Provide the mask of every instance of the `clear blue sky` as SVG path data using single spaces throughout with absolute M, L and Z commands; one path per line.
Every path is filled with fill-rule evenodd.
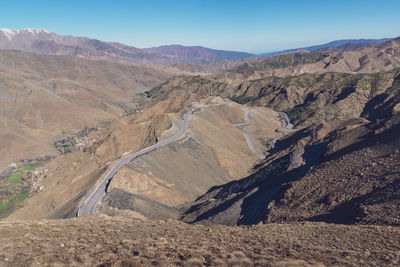
M 56 33 L 91 37 L 107 41 L 116 41 L 142 48 L 167 44 L 200 45 L 213 48 L 253 52 L 266 52 L 322 43 L 333 40 L 355 38 L 376 38 L 400 36 L 400 0 L 292 0 L 238 0 L 161 0 L 157 1 L 147 0 L 70 0 L 66 1 L 56 0 L 49 1 L 41 0 L 0 0 L 0 28 L 20 29 L 25 28 L 43 28 Z

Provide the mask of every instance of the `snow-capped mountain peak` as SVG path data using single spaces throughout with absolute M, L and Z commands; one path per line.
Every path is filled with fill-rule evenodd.
M 43 29 L 41 29 L 26 28 L 20 31 L 21 32 L 28 32 L 33 34 L 44 33 L 51 33 L 47 30 Z
M 36 34 L 45 33 L 51 33 L 47 30 L 43 29 L 39 29 L 27 28 L 20 30 L 16 30 L 0 28 L 0 33 L 4 33 L 3 34 L 8 40 L 12 40 L 16 35 L 23 33 L 28 33 L 36 35 Z
M 2 29 L 0 27 L 0 32 L 2 32 L 10 41 L 18 32 L 18 30 Z

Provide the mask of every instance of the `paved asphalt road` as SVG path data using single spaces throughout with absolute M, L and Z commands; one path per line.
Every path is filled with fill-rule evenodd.
M 255 154 L 261 159 L 265 159 L 265 156 L 259 153 L 258 152 L 251 138 L 248 133 L 244 130 L 243 129 L 243 134 L 250 150 Z
M 289 118 L 287 114 L 283 112 L 278 112 L 282 126 L 279 130 L 278 128 L 279 131 L 289 133 L 297 131 L 297 129 L 294 129 L 294 125 L 291 123 Z
M 106 193 L 107 184 L 111 181 L 112 177 L 124 166 L 129 163 L 132 159 L 166 145 L 172 142 L 174 142 L 186 136 L 187 130 L 188 132 L 189 123 L 192 118 L 192 111 L 190 110 L 184 112 L 182 116 L 183 118 L 182 127 L 180 131 L 176 134 L 158 143 L 139 151 L 132 154 L 127 157 L 121 158 L 114 166 L 105 176 L 102 181 L 94 190 L 80 207 L 77 216 L 81 216 L 93 214 L 97 213 L 96 209 L 99 204 Z
M 263 159 L 266 157 L 258 152 L 249 134 L 243 129 L 242 128 L 243 134 L 250 150 L 255 154 L 261 159 Z M 232 125 L 236 127 L 245 126 L 249 124 L 250 124 L 250 116 L 249 118 L 250 112 L 250 110 L 247 106 L 246 108 L 245 117 L 246 121 L 241 123 L 236 123 Z
M 232 125 L 236 127 L 242 126 L 245 126 L 249 124 L 250 124 L 250 117 L 249 119 L 250 110 L 247 106 L 246 108 L 245 117 L 245 122 L 240 123 L 236 123 Z
M 297 131 L 299 129 L 294 129 L 294 125 L 291 123 L 289 118 L 287 114 L 283 112 L 278 112 L 279 118 L 282 125 L 283 126 L 276 131 L 279 131 L 285 134 L 289 134 Z M 275 139 L 273 143 L 273 146 L 270 152 L 270 154 L 273 154 L 277 152 L 279 143 L 279 139 Z

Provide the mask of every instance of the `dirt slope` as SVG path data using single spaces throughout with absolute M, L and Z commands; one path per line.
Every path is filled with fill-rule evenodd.
M 48 56 L 12 51 L 0 51 L 0 126 L 2 130 L 0 134 L 0 169 L 4 168 L 9 164 L 23 158 L 34 158 L 45 155 L 55 155 L 56 151 L 52 146 L 53 142 L 63 135 L 78 132 L 84 128 L 97 126 L 102 122 L 113 120 L 121 116 L 134 111 L 137 107 L 138 92 L 151 88 L 170 77 L 174 72 L 156 67 L 137 66 L 87 60 L 65 56 Z

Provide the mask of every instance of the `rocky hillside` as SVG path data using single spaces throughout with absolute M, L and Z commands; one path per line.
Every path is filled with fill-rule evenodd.
M 176 45 L 142 49 L 113 42 L 106 42 L 91 38 L 59 35 L 42 29 L 26 29 L 20 30 L 0 29 L 0 50 L 21 50 L 40 54 L 57 55 L 69 55 L 97 60 L 106 60 L 116 62 L 123 62 L 139 64 L 153 64 L 170 65 L 180 63 L 188 63 L 205 64 L 251 57 L 252 54 L 240 52 L 217 50 L 201 47 L 188 47 Z
M 84 265 L 89 266 L 148 266 L 153 265 L 168 266 L 282 266 L 356 266 L 363 265 L 386 266 L 395 266 L 399 264 L 400 232 L 398 227 L 378 226 L 348 226 L 319 223 L 269 224 L 245 227 L 210 226 L 190 225 L 174 220 L 140 222 L 120 217 L 109 217 L 102 215 L 63 220 L 0 222 L 0 265 L 7 266 L 45 265 L 70 266 Z
M 272 154 L 256 168 L 253 174 L 243 179 L 210 189 L 208 193 L 183 209 L 182 219 L 187 222 L 210 223 L 217 223 L 230 225 L 253 224 L 261 221 L 270 222 L 318 221 L 352 224 L 357 223 L 369 224 L 400 225 L 398 188 L 399 184 L 400 140 L 398 133 L 400 129 L 400 116 L 398 112 L 370 122 L 364 119 L 337 120 L 302 129 L 278 142 Z
M 397 98 L 399 93 L 400 69 L 373 74 L 356 74 L 328 73 L 319 75 L 313 74 L 305 74 L 298 76 L 282 78 L 272 77 L 245 82 L 238 86 L 236 91 L 237 99 L 242 99 L 258 105 L 271 107 L 277 110 L 287 111 L 294 123 L 300 125 L 308 125 L 324 121 L 330 121 L 334 119 L 347 119 L 361 116 L 368 117 L 369 109 L 379 100 L 385 102 L 393 100 L 392 109 L 398 102 Z
M 265 220 L 269 222 L 278 222 L 301 221 L 305 220 L 331 222 L 329 223 L 362 224 L 400 225 L 400 196 L 399 192 L 400 184 L 400 155 L 399 151 L 400 141 L 398 134 L 400 130 L 400 117 L 398 113 L 390 119 L 367 124 L 351 129 L 344 129 L 331 133 L 332 137 L 326 141 L 327 146 L 324 154 L 319 160 L 320 164 L 304 174 L 301 178 L 286 185 L 276 194 L 274 202 L 269 205 Z
M 202 95 L 220 95 L 224 97 L 229 97 L 233 100 L 243 104 L 247 103 L 252 105 L 265 106 L 288 113 L 294 124 L 305 126 L 335 119 L 347 119 L 361 117 L 371 118 L 377 115 L 370 109 L 385 102 L 385 107 L 393 109 L 399 103 L 400 77 L 400 68 L 385 72 L 366 74 L 328 73 L 320 74 L 303 74 L 298 76 L 282 77 L 273 76 L 254 80 L 243 80 L 238 84 L 202 76 L 175 76 L 164 83 L 154 88 L 148 92 L 151 97 L 162 99 L 166 98 L 174 91 L 181 91 L 192 92 Z M 382 106 L 379 112 L 385 112 Z

